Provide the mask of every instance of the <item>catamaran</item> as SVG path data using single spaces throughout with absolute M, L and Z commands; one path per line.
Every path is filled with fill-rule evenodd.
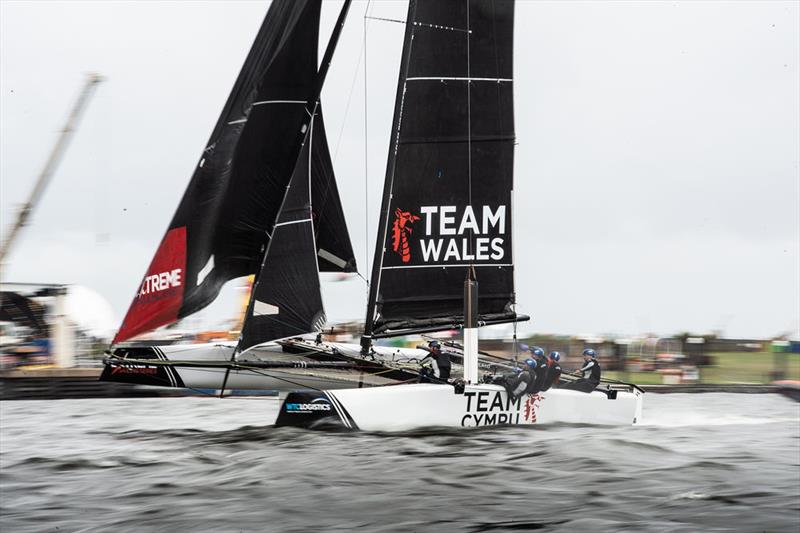
M 256 275 L 240 337 L 235 346 L 216 347 L 212 364 L 166 356 L 166 349 L 150 347 L 147 359 L 123 345 L 116 347 L 104 373 L 141 377 L 155 368 L 174 380 L 179 368 L 212 369 L 220 389 L 252 385 L 241 380 L 245 372 L 274 376 L 276 370 L 302 373 L 280 379 L 303 388 L 287 394 L 276 425 L 374 430 L 401 430 L 427 426 L 472 426 L 558 422 L 632 424 L 641 420 L 642 390 L 629 384 L 605 383 L 605 390 L 588 393 L 556 389 L 512 399 L 502 386 L 486 382 L 483 373 L 510 363 L 482 357 L 478 350 L 478 327 L 528 320 L 515 312 L 512 206 L 515 140 L 513 102 L 513 0 L 410 0 L 408 11 L 364 330 L 359 346 L 314 342 L 296 336 L 320 331 L 325 323 L 318 272 L 356 269 L 326 145 L 319 96 L 350 2 L 345 0 L 319 69 L 316 60 L 320 0 L 274 1 L 177 212 L 115 340 L 115 344 L 198 311 L 215 298 L 224 282 L 241 275 Z M 458 349 L 456 379 L 451 383 L 418 383 L 412 365 L 426 352 L 410 350 L 390 353 L 374 344 L 377 339 L 457 329 L 463 331 L 463 345 Z M 311 360 L 281 360 L 267 342 L 278 340 L 281 353 L 293 352 Z M 358 382 L 330 378 L 350 372 L 361 376 Z M 316 371 L 313 381 L 301 372 Z
M 319 68 L 317 54 L 321 4 L 320 0 L 274 1 L 270 7 L 182 199 L 114 339 L 101 380 L 202 390 L 239 391 L 289 390 L 298 386 L 344 387 L 359 384 L 376 385 L 409 381 L 418 375 L 406 368 L 405 362 L 420 360 L 426 353 L 415 349 L 374 348 L 364 359 L 358 346 L 304 340 L 303 335 L 320 332 L 327 321 L 320 291 L 320 272 L 357 272 L 357 268 L 331 162 L 319 96 L 350 2 L 345 2 Z M 255 276 L 240 338 L 236 344 L 174 345 L 140 341 L 137 337 L 195 314 L 216 299 L 225 283 L 246 276 Z

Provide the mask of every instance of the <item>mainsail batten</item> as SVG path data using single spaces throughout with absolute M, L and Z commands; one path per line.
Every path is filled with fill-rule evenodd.
M 308 121 L 308 107 L 314 109 L 319 121 L 316 131 L 312 193 L 317 210 L 313 213 L 319 246 L 342 261 L 335 263 L 327 261 L 321 265 L 326 271 L 355 271 L 355 262 L 335 182 L 317 98 L 319 81 L 317 59 L 320 0 L 273 1 L 168 230 L 114 341 L 119 342 L 178 320 L 202 309 L 215 299 L 224 283 L 235 278 L 255 274 L 258 270 L 297 159 L 300 126 Z M 155 289 L 141 295 L 145 283 Z M 335 231 L 321 226 L 328 223 L 335 225 Z M 310 95 L 314 97 L 313 105 L 308 104 Z
M 411 0 L 409 8 L 379 230 L 365 330 L 365 343 L 372 337 L 406 333 L 416 329 L 441 329 L 463 325 L 463 283 L 469 266 L 476 267 L 480 285 L 480 322 L 515 321 L 511 219 L 514 137 L 513 106 L 513 0 L 480 1 L 476 0 Z

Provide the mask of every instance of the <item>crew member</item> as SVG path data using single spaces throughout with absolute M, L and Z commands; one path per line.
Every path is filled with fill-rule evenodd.
M 536 370 L 536 379 L 528 391 L 529 394 L 534 394 L 544 389 L 545 385 L 548 380 L 548 363 L 547 358 L 543 349 L 539 347 L 534 347 L 531 351 L 532 354 L 537 363 Z
M 512 400 L 515 400 L 523 394 L 528 393 L 536 381 L 537 371 L 536 373 L 537 363 L 533 358 L 529 358 L 524 361 L 524 365 L 521 369 L 517 369 L 518 373 L 514 376 L 505 379 L 503 384 Z
M 578 390 L 583 392 L 590 393 L 600 384 L 601 369 L 597 359 L 597 355 L 594 349 L 587 349 L 583 350 L 584 364 L 577 372 L 582 376 L 578 380 L 560 387 L 564 389 Z
M 438 381 L 445 382 L 449 379 L 451 370 L 451 363 L 449 355 L 442 351 L 440 343 L 438 341 L 434 340 L 429 342 L 427 350 L 429 351 L 429 355 L 422 359 L 421 363 L 424 363 L 430 359 L 433 367 L 433 376 Z
M 558 387 L 559 380 L 562 370 L 559 363 L 560 359 L 560 353 L 556 351 L 552 351 L 549 355 L 547 362 L 547 376 L 544 385 L 540 390 L 544 391 L 548 390 L 552 387 Z

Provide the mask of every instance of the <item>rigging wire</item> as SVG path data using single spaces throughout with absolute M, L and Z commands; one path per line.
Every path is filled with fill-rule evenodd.
M 333 155 L 333 163 L 336 163 L 343 134 L 347 116 L 348 116 L 352 98 L 359 72 L 359 68 L 361 65 L 362 57 L 364 56 L 366 43 L 365 38 L 362 41 L 360 52 L 354 72 L 345 108 L 344 115 L 337 140 Z
M 359 72 L 359 68 L 362 64 L 362 58 L 364 67 L 363 71 L 364 77 L 364 132 L 365 146 L 364 150 L 365 186 L 365 257 L 364 262 L 365 268 L 369 260 L 369 237 L 368 233 L 369 221 L 367 206 L 368 206 L 368 169 L 367 165 L 368 161 L 366 142 L 367 136 L 367 29 L 367 19 L 383 20 L 394 22 L 406 22 L 404 21 L 396 21 L 392 19 L 383 19 L 369 16 L 369 11 L 371 7 L 371 0 L 368 0 L 364 13 L 364 26 L 361 46 L 358 59 L 353 74 L 347 99 L 343 118 L 333 154 L 333 165 L 337 161 L 345 127 L 347 117 L 349 116 L 349 112 Z M 369 287 L 369 280 L 360 272 L 356 270 L 356 274 L 365 282 L 368 293 Z
M 396 19 L 381 17 L 377 17 L 369 16 L 365 14 L 364 18 L 366 19 L 382 21 L 387 22 L 391 22 L 395 23 L 406 24 L 405 20 Z
M 368 273 L 369 257 L 369 183 L 368 178 L 369 174 L 368 163 L 368 64 L 367 66 L 368 55 L 367 40 L 369 11 L 371 6 L 371 0 L 368 0 L 364 15 L 363 28 L 363 39 L 364 61 L 363 65 L 364 93 L 364 185 L 365 203 L 364 207 L 365 219 L 364 267 Z M 369 300 L 370 284 L 370 280 L 362 276 L 365 282 L 366 294 L 367 301 Z

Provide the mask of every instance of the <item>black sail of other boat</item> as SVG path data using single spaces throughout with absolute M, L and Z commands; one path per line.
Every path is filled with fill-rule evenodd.
M 310 120 L 315 116 L 314 143 L 309 148 L 311 155 L 311 192 L 316 250 L 321 271 L 355 271 L 355 262 L 332 170 L 318 99 L 324 73 L 317 68 L 320 0 L 274 0 L 269 10 L 177 210 L 114 340 L 116 344 L 199 311 L 215 299 L 224 283 L 234 278 L 255 274 L 259 271 L 292 176 Z
M 316 121 L 312 120 L 305 142 L 290 182 L 286 196 L 266 251 L 257 282 L 254 286 L 238 347 L 241 351 L 265 341 L 321 330 L 325 322 L 320 286 L 317 258 L 315 253 L 311 195 L 312 156 Z
M 474 267 L 480 287 L 479 321 L 482 325 L 528 319 L 514 313 L 514 266 L 512 252 L 512 208 L 514 133 L 513 94 L 513 22 L 514 4 L 512 0 L 410 0 L 374 261 L 369 303 L 362 346 L 366 349 L 373 338 L 463 327 L 463 288 L 468 268 Z

